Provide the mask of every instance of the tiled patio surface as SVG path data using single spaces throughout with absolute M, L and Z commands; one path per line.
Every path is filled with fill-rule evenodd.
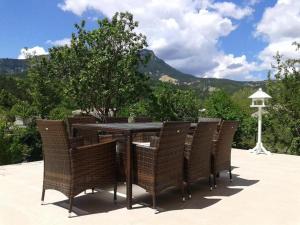
M 154 210 L 147 206 L 151 203 L 151 197 L 140 188 L 134 187 L 135 204 L 133 210 L 127 210 L 125 206 L 125 189 L 123 184 L 119 186 L 118 204 L 114 205 L 112 199 L 112 194 L 106 191 L 100 191 L 94 194 L 81 195 L 75 199 L 73 218 L 68 218 L 66 197 L 58 192 L 50 190 L 46 191 L 45 205 L 41 206 L 40 202 L 42 182 L 43 166 L 42 162 L 26 163 L 0 167 L 0 225 L 62 225 L 67 224 L 94 225 L 148 225 L 171 225 L 175 224 L 186 225 L 248 225 L 300 225 L 300 157 L 294 156 L 274 154 L 271 156 L 255 155 L 243 150 L 232 150 L 232 160 L 234 179 L 230 184 L 227 173 L 222 173 L 218 181 L 218 187 L 210 192 L 206 181 L 202 181 L 193 186 L 192 199 L 181 203 L 178 190 L 172 190 L 160 195 L 158 199 L 159 213 L 155 214 Z

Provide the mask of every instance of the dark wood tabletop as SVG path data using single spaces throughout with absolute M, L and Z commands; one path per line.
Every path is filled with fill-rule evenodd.
M 158 122 L 148 122 L 146 123 L 109 123 L 89 124 L 73 124 L 73 127 L 79 129 L 87 129 L 91 130 L 91 129 L 95 130 L 113 132 L 123 132 L 127 133 L 130 132 L 134 133 L 141 132 L 146 132 L 159 131 L 164 123 Z

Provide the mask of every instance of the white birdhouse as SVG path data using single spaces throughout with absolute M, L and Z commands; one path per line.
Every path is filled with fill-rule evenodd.
M 252 149 L 251 150 L 250 148 L 251 152 L 255 152 L 257 154 L 261 154 L 261 153 L 265 154 L 270 155 L 270 152 L 265 149 L 262 143 L 262 137 L 261 139 L 262 133 L 262 108 L 265 107 L 266 107 L 266 100 L 271 98 L 271 96 L 270 96 L 264 92 L 263 92 L 261 88 L 259 88 L 259 90 L 250 96 L 248 97 L 252 99 L 252 105 L 251 103 L 250 107 L 257 107 L 258 109 L 258 133 L 256 146 Z
M 248 97 L 252 99 L 252 105 L 251 103 L 250 107 L 266 107 L 266 100 L 271 98 L 272 97 L 267 94 L 268 93 L 263 92 L 261 88 L 259 88 L 259 90 L 250 96 Z

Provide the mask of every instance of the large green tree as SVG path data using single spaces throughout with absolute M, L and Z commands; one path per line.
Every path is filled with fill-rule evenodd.
M 37 110 L 37 114 L 43 118 L 48 117 L 49 112 L 54 108 L 61 103 L 62 99 L 62 84 L 61 80 L 56 77 L 53 73 L 52 65 L 50 61 L 48 56 L 30 56 L 30 64 L 29 68 L 27 81 L 30 88 L 30 92 L 32 99 L 32 104 Z
M 200 107 L 200 100 L 198 95 L 194 91 L 190 89 L 184 90 L 181 89 L 175 85 L 167 83 L 160 83 L 155 87 L 153 91 L 153 95 L 149 98 L 148 105 L 148 111 L 150 115 L 157 120 L 163 121 L 166 120 L 184 120 L 195 121 L 198 119 L 198 115 Z
M 145 36 L 141 34 L 136 34 L 134 31 L 138 24 L 130 13 L 116 13 L 111 20 L 107 18 L 98 21 L 98 28 L 93 30 L 86 30 L 84 21 L 79 25 L 75 25 L 77 32 L 72 34 L 70 46 L 56 47 L 49 50 L 49 61 L 51 65 L 52 74 L 63 82 L 63 86 L 64 94 L 72 99 L 80 109 L 87 111 L 96 110 L 99 116 L 107 116 L 110 109 L 118 110 L 123 106 L 137 101 L 148 90 L 147 79 L 144 75 L 138 72 L 138 66 L 144 61 L 140 54 L 141 50 L 147 45 Z
M 279 151 L 283 151 L 287 153 L 300 154 L 300 73 L 299 69 L 300 65 L 300 54 L 299 58 L 291 59 L 284 59 L 283 56 L 278 53 L 275 57 L 277 63 L 273 66 L 275 72 L 274 76 L 275 80 L 272 79 L 271 72 L 269 75 L 269 79 L 267 87 L 268 88 L 268 92 L 271 96 L 268 118 L 268 129 L 267 131 L 269 140 L 268 141 L 274 150 Z M 299 52 L 300 44 L 298 43 L 293 43 L 296 47 L 297 52 Z

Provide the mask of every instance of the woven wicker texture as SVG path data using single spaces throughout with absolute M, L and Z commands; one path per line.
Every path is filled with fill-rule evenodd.
M 98 144 L 76 147 L 71 148 L 69 139 L 64 121 L 44 120 L 37 120 L 37 126 L 41 136 L 43 145 L 44 167 L 43 192 L 42 199 L 43 201 L 45 189 L 54 189 L 63 193 L 70 199 L 70 212 L 72 207 L 72 199 L 81 192 L 91 188 L 92 189 L 97 187 L 102 188 L 114 185 L 116 190 L 116 142 L 109 142 L 102 144 Z
M 202 178 L 209 178 L 211 171 L 211 156 L 213 144 L 213 138 L 215 133 L 217 129 L 218 121 L 214 122 L 199 122 L 194 132 L 193 136 L 188 137 L 185 146 L 185 153 L 184 151 L 185 161 L 184 167 L 185 175 L 185 181 L 189 184 L 197 181 Z
M 170 187 L 180 187 L 183 191 L 183 160 L 184 142 L 191 123 L 179 122 L 165 122 L 161 130 L 159 139 L 157 142 L 157 147 L 144 147 L 137 145 L 135 147 L 133 159 L 134 171 L 134 182 L 138 185 L 147 190 L 153 196 L 153 206 L 155 209 L 155 198 L 158 193 Z
M 215 151 L 213 155 L 213 173 L 215 174 L 223 170 L 227 170 L 231 171 L 231 149 L 234 135 L 236 131 L 238 126 L 238 122 L 236 121 L 223 121 L 221 124 L 218 138 L 216 142 L 215 143 Z

